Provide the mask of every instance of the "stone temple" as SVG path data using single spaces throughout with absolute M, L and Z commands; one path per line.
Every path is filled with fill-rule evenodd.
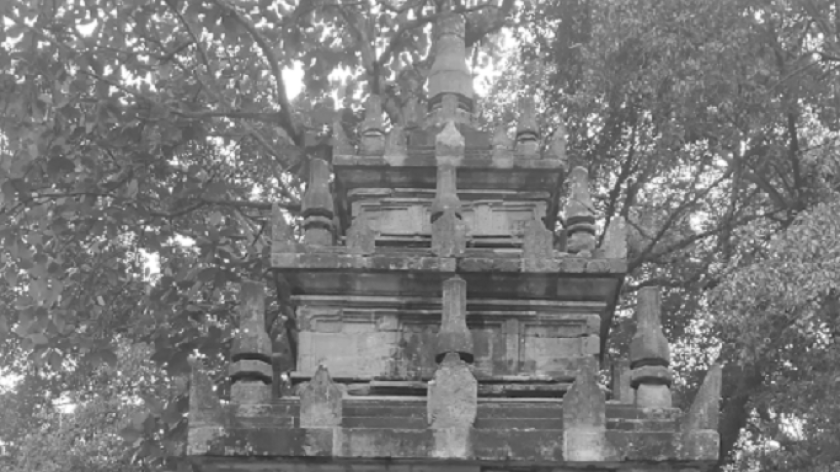
M 296 369 L 290 376 L 293 385 L 281 396 L 275 394 L 271 343 L 264 327 L 264 285 L 254 282 L 242 283 L 239 329 L 232 349 L 230 401 L 220 401 L 200 363 L 194 365 L 191 387 L 187 454 L 201 471 L 398 472 L 572 471 L 656 471 L 697 472 L 710 468 L 718 458 L 719 367 L 711 370 L 688 412 L 672 407 L 669 347 L 659 320 L 659 290 L 650 287 L 638 293 L 637 330 L 629 348 L 630 360 L 615 362 L 610 389 L 601 386 L 599 376 L 609 329 L 627 265 L 624 221 L 613 219 L 599 236 L 586 168 L 567 169 L 564 131 L 558 132 L 546 147 L 541 143 L 532 100 L 522 100 L 514 138 L 503 127 L 487 134 L 471 126 L 475 96 L 465 58 L 463 17 L 450 11 L 435 26 L 435 59 L 429 76 L 427 112 L 421 118 L 412 108 L 386 134 L 378 97 L 370 97 L 356 147 L 350 144 L 339 123 L 334 127 L 332 161 L 314 159 L 302 207 L 302 241 L 276 209 L 273 216 L 271 269 L 289 284 L 299 330 Z M 563 237 L 554 237 L 560 190 L 565 188 Z

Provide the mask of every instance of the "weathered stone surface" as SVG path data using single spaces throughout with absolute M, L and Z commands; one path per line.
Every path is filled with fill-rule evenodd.
M 592 462 L 614 460 L 616 453 L 606 436 L 606 403 L 605 396 L 595 378 L 597 371 L 596 361 L 591 357 L 587 357 L 582 363 L 576 381 L 564 397 L 563 407 L 564 429 L 564 459 L 570 462 Z
M 234 338 L 231 350 L 231 356 L 234 361 L 247 357 L 252 358 L 257 357 L 265 360 L 265 362 L 270 362 L 272 351 L 271 342 L 265 328 L 264 312 L 265 308 L 265 292 L 264 285 L 255 281 L 244 280 L 240 286 L 239 330 Z
M 259 380 L 237 380 L 232 383 L 230 395 L 231 402 L 235 404 L 262 404 L 269 403 L 272 398 L 272 387 L 271 383 L 267 383 Z
M 434 445 L 431 453 L 431 457 L 439 459 L 468 459 L 473 457 L 473 445 L 472 441 L 473 429 L 469 427 L 458 427 L 456 428 L 433 428 L 433 435 Z
M 645 383 L 669 386 L 672 385 L 673 375 L 670 369 L 661 365 L 644 365 L 632 369 L 630 373 L 630 383 L 633 388 L 637 388 L 641 384 Z
M 399 124 L 394 124 L 387 136 L 384 153 L 384 160 L 393 166 L 399 166 L 403 165 L 408 155 L 405 132 L 403 126 Z
M 631 385 L 630 378 L 630 364 L 629 360 L 624 358 L 619 360 L 613 365 L 612 378 L 612 390 L 614 399 L 624 404 L 631 404 L 635 403 L 635 392 Z
M 456 353 L 448 353 L 443 360 L 435 373 L 434 379 L 429 383 L 428 392 L 428 419 L 431 429 L 468 429 L 472 427 L 476 419 L 477 405 L 478 383 L 467 364 Z
M 261 380 L 265 383 L 271 383 L 273 378 L 273 373 L 271 364 L 262 360 L 250 359 L 240 359 L 230 364 L 229 369 L 229 375 L 233 381 L 242 378 L 250 380 Z
M 553 237 L 553 233 L 546 228 L 541 220 L 535 219 L 526 224 L 523 238 L 522 255 L 523 272 L 553 272 L 557 270 L 557 265 L 554 260 Z
M 453 210 L 447 209 L 432 223 L 432 252 L 439 257 L 443 258 L 454 257 L 463 254 L 466 248 L 466 228 L 462 221 Z
M 328 428 L 340 426 L 342 419 L 342 391 L 331 379 L 326 367 L 320 366 L 313 377 L 300 391 L 300 425 L 304 428 Z
M 357 216 L 354 220 L 347 232 L 346 239 L 346 245 L 348 253 L 359 255 L 369 255 L 375 253 L 376 232 L 371 228 L 367 219 L 362 216 Z
M 570 174 L 569 185 L 569 196 L 565 206 L 566 228 L 567 239 L 566 244 L 566 250 L 570 253 L 588 257 L 595 248 L 596 241 L 595 234 L 595 219 L 596 211 L 590 196 L 588 171 L 583 167 L 575 167 Z
M 360 149 L 360 154 L 371 155 L 383 155 L 385 144 L 385 137 L 383 128 L 382 115 L 381 96 L 374 94 L 370 94 L 365 105 L 365 116 L 360 126 L 359 130 L 361 138 Z
M 604 257 L 610 259 L 625 259 L 627 256 L 627 242 L 626 221 L 621 215 L 611 220 L 605 232 L 601 248 L 604 252 Z
M 641 383 L 635 390 L 635 405 L 639 408 L 670 408 L 672 405 L 672 397 L 670 388 L 666 385 L 653 383 Z
M 519 115 L 516 132 L 516 154 L 518 158 L 531 159 L 538 157 L 540 144 L 539 129 L 536 119 L 536 108 L 533 96 L 525 95 L 519 99 Z
M 466 300 L 467 288 L 465 280 L 458 276 L 447 279 L 443 284 L 442 308 L 441 325 L 438 334 L 436 354 L 439 361 L 448 353 L 455 353 L 468 358 L 470 362 L 474 353 L 472 335 L 467 326 L 466 319 Z
M 683 425 L 683 430 L 687 431 L 710 430 L 716 431 L 718 427 L 722 378 L 722 368 L 719 364 L 715 364 L 709 370 L 685 418 Z
M 465 150 L 465 143 L 464 138 L 455 125 L 454 121 L 448 121 L 443 128 L 441 132 L 437 134 L 435 141 L 435 155 L 438 166 L 450 166 L 457 167 L 464 160 Z
M 429 211 L 433 222 L 442 215 L 445 211 L 450 210 L 458 216 L 462 215 L 462 205 L 457 193 L 456 183 L 457 181 L 457 168 L 451 165 L 444 164 L 437 167 L 437 176 L 435 197 L 431 204 Z
M 512 168 L 514 164 L 513 146 L 513 142 L 508 135 L 507 130 L 502 123 L 496 126 L 491 142 L 493 150 L 492 153 L 492 163 L 494 167 L 504 169 Z
M 636 331 L 631 341 L 630 350 L 630 357 L 631 367 L 635 368 L 644 365 L 657 365 L 668 366 L 670 362 L 670 351 L 668 342 L 663 333 L 660 317 L 660 289 L 656 287 L 644 287 L 637 294 L 638 299 L 635 313 L 636 323 Z
M 330 169 L 328 163 L 322 159 L 313 159 L 309 161 L 310 170 L 309 181 L 302 200 L 302 213 L 304 217 L 304 241 L 306 245 L 329 246 L 333 245 L 334 234 L 333 217 L 335 216 L 333 198 L 329 188 Z
M 465 27 L 465 21 L 463 16 L 452 11 L 451 6 L 444 13 L 440 20 L 436 22 L 433 31 L 434 41 L 434 62 L 429 73 L 428 92 L 430 110 L 435 110 L 436 106 L 442 97 L 447 95 L 461 97 L 463 102 L 463 112 L 459 118 L 460 122 L 468 123 L 473 109 L 473 89 L 471 77 L 466 64 L 466 50 L 464 41 Z

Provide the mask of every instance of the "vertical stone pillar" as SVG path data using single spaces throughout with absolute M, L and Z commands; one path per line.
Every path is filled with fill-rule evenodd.
M 670 355 L 669 346 L 662 330 L 660 315 L 660 292 L 659 287 L 645 287 L 637 293 L 638 300 L 635 314 L 636 320 L 636 331 L 631 341 L 630 349 L 631 377 L 631 385 L 636 390 L 635 397 L 635 402 L 638 407 L 645 408 L 670 408 L 672 404 L 670 387 L 672 376 L 669 366 L 670 362 Z
M 335 215 L 333 198 L 329 188 L 330 171 L 328 162 L 317 158 L 310 161 L 310 173 L 308 185 L 302 200 L 302 212 L 304 219 L 304 243 L 308 245 L 323 246 L 333 246 L 334 234 L 333 220 Z
M 465 459 L 473 457 L 472 429 L 477 413 L 477 403 L 478 383 L 466 362 L 454 352 L 448 352 L 444 357 L 428 387 L 427 410 L 429 423 L 434 435 L 434 448 L 431 455 L 436 458 L 455 458 Z
M 360 154 L 365 155 L 382 155 L 384 151 L 385 140 L 385 136 L 383 128 L 382 115 L 381 98 L 375 94 L 370 94 L 365 105 L 365 116 L 360 126 Z
M 205 372 L 201 360 L 191 359 L 191 374 L 189 396 L 189 426 L 187 442 L 187 455 L 203 455 L 210 451 L 214 441 L 224 434 L 224 413 L 218 397 L 213 389 L 213 382 Z
M 533 96 L 522 96 L 519 101 L 519 116 L 517 124 L 516 137 L 516 155 L 521 158 L 529 159 L 538 158 L 540 149 L 540 136 L 536 118 L 536 108 Z
M 464 252 L 466 245 L 466 228 L 461 219 L 461 203 L 457 194 L 457 168 L 464 156 L 464 139 L 453 122 L 449 121 L 436 138 L 437 181 L 436 186 L 436 194 L 430 208 L 432 227 L 432 251 L 440 257 L 452 257 Z
M 456 353 L 464 360 L 471 363 L 473 359 L 473 339 L 466 322 L 466 300 L 467 288 L 466 281 L 459 276 L 455 276 L 444 281 L 443 287 L 441 325 L 437 339 L 436 361 L 441 362 L 447 353 Z
M 568 199 L 565 207 L 566 229 L 567 238 L 566 247 L 567 252 L 589 258 L 596 245 L 595 230 L 595 209 L 590 195 L 588 171 L 582 167 L 577 167 L 572 170 L 570 177 L 570 190 Z
M 606 435 L 606 402 L 604 393 L 596 381 L 597 369 L 596 360 L 592 357 L 587 357 L 582 360 L 576 380 L 572 386 L 563 398 L 564 438 L 564 459 L 569 462 L 599 462 L 613 460 L 615 455 L 614 449 L 608 441 Z
M 243 404 L 269 403 L 271 399 L 273 372 L 271 362 L 271 342 L 265 328 L 264 312 L 265 308 L 265 296 L 263 284 L 252 281 L 243 281 L 240 290 L 239 331 L 234 339 L 231 352 L 232 362 L 229 369 L 231 381 L 231 402 Z

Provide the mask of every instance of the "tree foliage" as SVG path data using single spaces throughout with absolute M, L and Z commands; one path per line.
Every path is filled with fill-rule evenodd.
M 186 396 L 180 383 L 193 353 L 220 367 L 228 353 L 238 280 L 265 277 L 268 251 L 267 212 L 277 202 L 295 219 L 308 159 L 328 156 L 329 125 L 337 118 L 352 139 L 367 94 L 380 94 L 389 123 L 400 121 L 413 99 L 424 100 L 422 84 L 430 66 L 430 28 L 445 2 L 428 0 L 123 0 L 10 0 L 0 5 L 0 229 L 2 370 L 22 380 L 5 396 L 3 439 L 21 460 L 43 454 L 25 438 L 49 430 L 51 446 L 70 454 L 102 447 L 104 457 L 127 468 L 175 465 L 165 460 L 183 441 Z M 655 284 L 665 287 L 664 326 L 674 346 L 682 398 L 687 398 L 714 358 L 727 362 L 722 436 L 724 461 L 765 470 L 817 470 L 838 460 L 824 451 L 836 450 L 832 399 L 835 299 L 831 219 L 836 206 L 840 118 L 840 4 L 835 0 L 764 1 L 750 0 L 571 0 L 560 2 L 471 1 L 453 2 L 466 16 L 472 66 L 494 71 L 478 122 L 512 124 L 516 99 L 524 90 L 538 95 L 543 138 L 551 136 L 565 120 L 572 164 L 588 166 L 599 190 L 597 204 L 606 221 L 622 215 L 630 222 L 630 274 L 623 299 L 629 305 L 637 288 Z M 290 368 L 294 351 L 294 322 L 287 305 L 288 290 L 279 281 L 272 288 L 267 324 L 283 366 Z M 149 348 L 144 380 L 115 382 L 113 370 L 136 345 Z M 611 354 L 620 356 L 633 325 L 622 305 L 612 331 Z M 81 405 L 71 420 L 59 424 L 53 403 L 71 397 Z M 136 398 L 137 416 L 105 420 L 127 398 Z M 95 438 L 73 450 L 75 425 Z M 131 389 L 153 384 L 167 393 L 156 398 Z M 29 461 L 24 470 L 49 470 L 49 465 Z M 111 442 L 118 430 L 124 442 Z

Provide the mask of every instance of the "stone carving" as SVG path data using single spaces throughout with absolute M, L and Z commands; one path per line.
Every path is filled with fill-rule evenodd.
M 548 270 L 552 270 L 552 264 L 554 261 L 554 251 L 553 249 L 554 237 L 553 233 L 547 229 L 541 220 L 537 219 L 533 219 L 526 224 L 523 239 L 522 257 L 523 267 L 523 271 L 534 272 L 543 272 Z
M 606 229 L 601 247 L 603 250 L 603 257 L 613 259 L 626 259 L 627 255 L 627 239 L 626 222 L 623 216 L 617 216 L 611 220 Z
M 636 390 L 635 400 L 637 406 L 648 408 L 666 408 L 671 407 L 671 394 L 670 390 L 671 374 L 668 368 L 670 361 L 670 355 L 669 346 L 662 330 L 660 315 L 660 293 L 658 287 L 645 287 L 639 291 L 636 312 L 636 331 L 631 341 L 630 349 L 631 375 L 631 384 Z
M 334 207 L 333 198 L 329 188 L 330 171 L 328 162 L 317 158 L 310 161 L 310 173 L 308 185 L 302 200 L 302 212 L 304 219 L 304 243 L 308 245 L 323 246 L 333 246 L 334 233 L 333 220 L 334 216 Z
M 427 410 L 430 427 L 434 432 L 434 446 L 431 456 L 438 458 L 470 458 L 472 454 L 472 440 L 471 433 L 477 414 L 478 383 L 467 364 L 455 353 L 447 353 L 435 373 L 434 378 L 428 385 Z
M 612 380 L 613 399 L 625 404 L 635 404 L 635 393 L 631 385 L 630 378 L 630 363 L 628 359 L 622 358 L 613 365 Z
M 465 144 L 464 138 L 456 127 L 455 122 L 450 120 L 446 124 L 440 133 L 437 134 L 435 142 L 435 154 L 438 166 L 451 166 L 456 167 L 460 165 L 464 158 Z
M 432 252 L 439 257 L 454 257 L 463 254 L 466 248 L 466 227 L 463 222 L 452 209 L 446 209 L 432 224 Z
M 563 399 L 564 439 L 564 458 L 570 462 L 590 462 L 610 460 L 614 454 L 606 436 L 606 402 L 604 393 L 596 381 L 597 367 L 595 359 L 588 356 L 582 359 L 576 380 Z
M 536 119 L 536 112 L 534 100 L 532 96 L 522 96 L 519 101 L 519 118 L 517 123 L 516 138 L 516 155 L 523 158 L 534 158 L 538 156 L 540 144 L 539 130 Z
M 242 282 L 240 290 L 239 330 L 234 339 L 231 354 L 232 363 L 229 370 L 231 381 L 231 401 L 235 403 L 249 404 L 254 403 L 268 403 L 271 398 L 273 375 L 271 365 L 272 348 L 270 339 L 266 331 L 264 314 L 265 306 L 264 284 L 247 280 Z
M 514 157 L 512 148 L 513 143 L 508 134 L 506 128 L 500 124 L 496 126 L 491 142 L 493 150 L 492 158 L 493 166 L 497 168 L 512 168 L 514 163 Z
M 341 425 L 343 414 L 342 390 L 333 382 L 325 366 L 320 365 L 312 378 L 300 391 L 300 427 L 305 428 L 326 428 L 337 427 Z
M 454 13 L 450 5 L 439 21 L 435 24 L 433 34 L 435 47 L 434 48 L 435 57 L 429 75 L 428 89 L 429 103 L 429 108 L 433 113 L 443 105 L 442 100 L 447 95 L 455 96 L 457 101 L 462 102 L 463 112 L 455 114 L 449 118 L 462 123 L 468 123 L 473 109 L 472 103 L 474 96 L 471 76 L 466 63 L 466 50 L 464 41 L 465 27 L 465 21 L 462 15 Z
M 365 108 L 365 116 L 360 128 L 361 143 L 360 144 L 360 154 L 367 155 L 380 155 L 384 152 L 385 136 L 383 128 L 381 98 L 375 94 L 369 94 Z
M 595 248 L 595 216 L 596 212 L 589 192 L 589 179 L 587 170 L 582 167 L 577 167 L 572 170 L 570 177 L 570 194 L 565 208 L 566 224 L 566 251 L 572 254 L 588 257 Z
M 472 335 L 466 325 L 466 295 L 467 289 L 466 282 L 460 277 L 456 276 L 448 279 L 443 284 L 442 309 L 441 327 L 438 336 L 436 358 L 439 362 L 448 353 L 452 352 L 457 353 L 471 363 L 473 355 L 473 344 Z
M 399 124 L 394 124 L 387 137 L 385 147 L 384 158 L 390 165 L 395 166 L 403 165 L 404 162 L 407 157 L 407 149 L 405 132 L 403 126 Z
M 347 232 L 346 239 L 346 245 L 348 253 L 360 255 L 369 255 L 375 252 L 376 233 L 370 226 L 367 218 L 361 215 L 356 217 Z

